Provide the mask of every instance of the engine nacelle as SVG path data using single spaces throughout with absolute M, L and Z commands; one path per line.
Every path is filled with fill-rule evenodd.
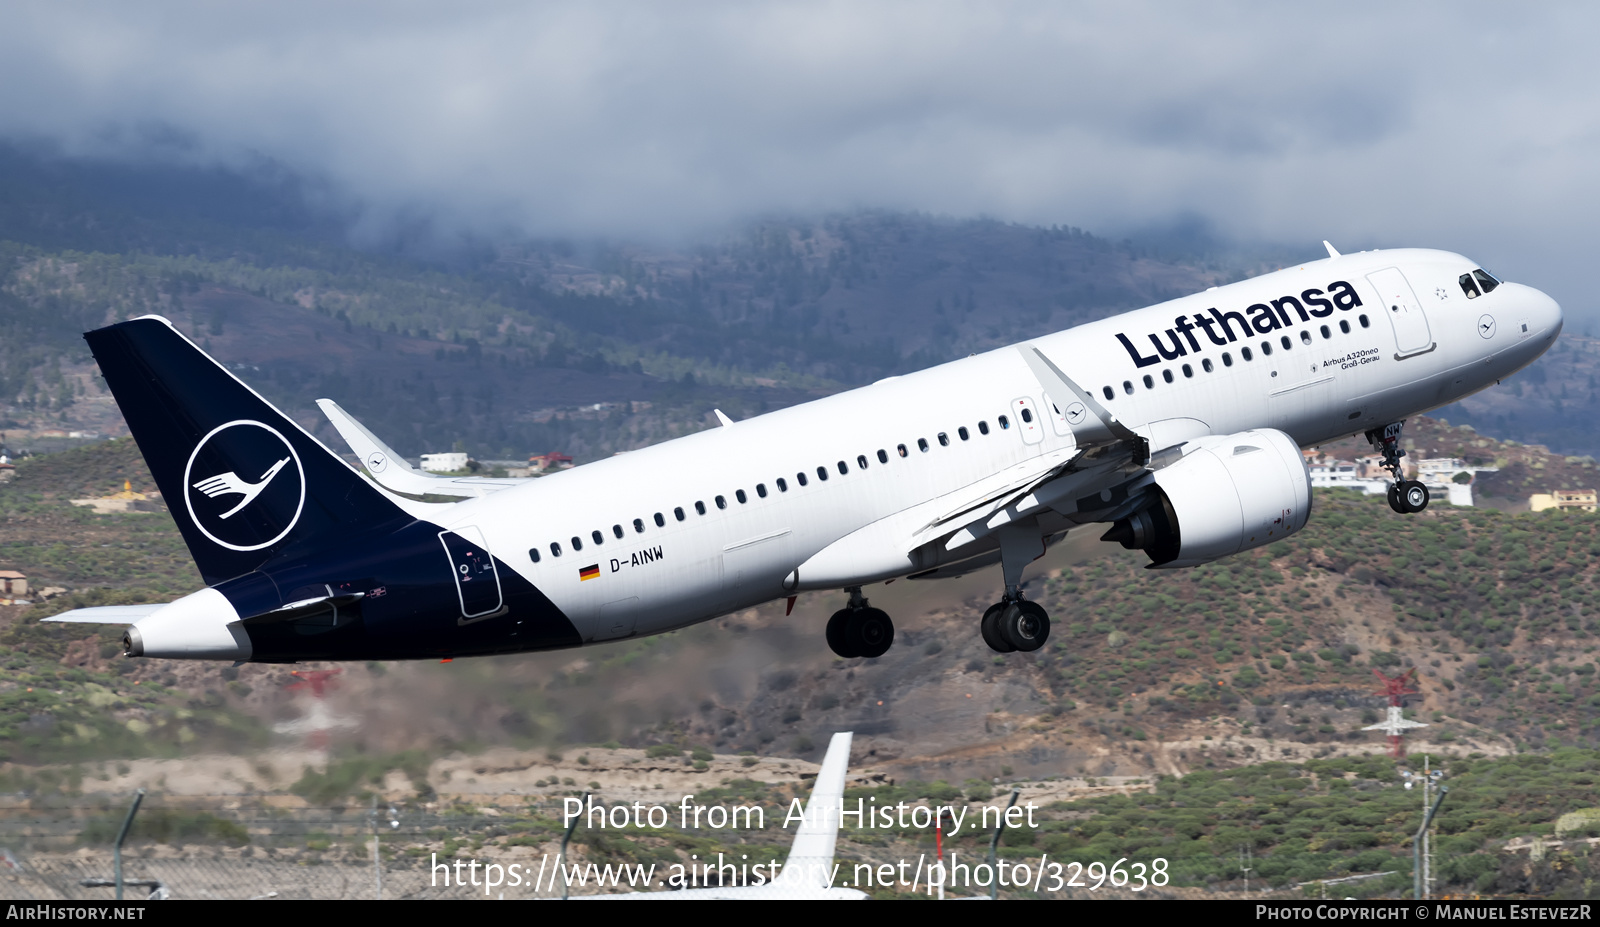
M 1192 567 L 1285 538 L 1305 526 L 1310 514 L 1312 497 L 1309 472 L 1297 445 L 1286 433 L 1270 429 L 1259 429 L 1229 435 L 1199 439 L 1186 445 L 1184 457 L 1154 472 L 1156 502 L 1115 523 L 1102 539 L 1120 542 L 1127 549 L 1145 549 L 1155 567 Z

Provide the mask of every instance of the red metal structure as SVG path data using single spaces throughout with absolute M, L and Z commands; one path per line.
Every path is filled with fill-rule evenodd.
M 297 681 L 286 687 L 288 691 L 304 691 L 309 689 L 315 698 L 323 698 L 326 692 L 338 688 L 338 681 L 334 678 L 342 673 L 342 669 L 299 671 L 291 671 L 290 675 L 297 677 Z
M 1388 737 L 1391 755 L 1398 760 L 1404 758 L 1403 731 L 1411 727 L 1421 727 L 1425 725 L 1403 719 L 1401 714 L 1405 695 L 1419 694 L 1419 690 L 1413 687 L 1416 681 L 1416 667 L 1397 677 L 1391 678 L 1374 668 L 1373 673 L 1382 681 L 1384 688 L 1375 694 L 1388 698 L 1388 716 L 1385 721 L 1366 729 L 1385 731 Z

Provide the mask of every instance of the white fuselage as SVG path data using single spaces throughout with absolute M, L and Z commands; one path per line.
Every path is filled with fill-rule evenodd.
M 1073 433 L 1016 347 L 1007 347 L 593 463 L 455 505 L 431 518 L 452 531 L 476 528 L 497 558 L 529 579 L 571 619 L 586 642 L 661 632 L 807 589 L 837 588 L 917 573 L 930 564 L 908 556 L 912 536 L 941 506 L 973 498 L 1007 471 L 1075 448 Z M 1454 402 L 1527 365 L 1549 347 L 1561 328 L 1560 308 L 1540 291 L 1508 282 L 1470 300 L 1458 279 L 1476 266 L 1458 254 L 1409 249 L 1358 253 L 1321 260 L 1037 338 L 1030 342 L 1122 423 L 1149 439 L 1152 452 L 1199 436 L 1263 428 L 1280 429 L 1305 448 Z M 824 551 L 850 535 L 866 540 L 831 557 Z

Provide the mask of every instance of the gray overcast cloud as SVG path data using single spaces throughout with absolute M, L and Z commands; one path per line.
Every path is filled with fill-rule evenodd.
M 435 214 L 445 225 L 575 235 L 697 235 L 755 215 L 879 206 L 1116 231 L 1197 213 L 1239 237 L 1360 247 L 1419 245 L 1460 249 L 1500 272 L 1551 291 L 1575 315 L 1589 312 L 1579 275 L 1600 227 L 1600 58 L 1592 48 L 1600 14 L 1596 5 L 1040 3 L 417 4 L 12 3 L 0 10 L 0 135 L 57 140 L 71 152 L 237 164 L 262 155 L 328 180 L 380 223 L 393 214 Z

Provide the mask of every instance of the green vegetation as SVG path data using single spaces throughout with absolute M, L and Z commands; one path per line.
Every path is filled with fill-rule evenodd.
M 1090 799 L 1058 806 L 1053 811 L 1071 810 L 1078 819 L 1050 821 L 1025 851 L 1008 841 L 1009 853 L 1019 857 L 1045 850 L 1058 859 L 1168 858 L 1177 885 L 1202 885 L 1238 879 L 1237 849 L 1248 845 L 1255 857 L 1253 878 L 1275 886 L 1358 873 L 1400 870 L 1404 878 L 1351 890 L 1364 894 L 1410 884 L 1411 838 L 1422 818 L 1420 793 L 1402 788 L 1392 759 L 1374 756 L 1310 761 L 1301 766 L 1273 762 L 1223 771 L 1200 770 L 1181 779 L 1162 778 L 1150 793 Z M 1544 755 L 1446 760 L 1448 795 L 1437 820 L 1433 847 L 1436 875 L 1442 885 L 1483 892 L 1516 891 L 1525 866 L 1499 848 L 1508 838 L 1552 834 L 1557 817 L 1591 803 L 1600 774 L 1600 751 L 1563 748 Z
M 1070 648 L 1050 647 L 1035 658 L 1057 694 L 1112 706 L 1129 690 L 1178 715 L 1237 714 L 1265 688 L 1334 687 L 1361 697 L 1372 685 L 1374 668 L 1396 676 L 1419 650 L 1440 652 L 1444 659 L 1424 667 L 1423 686 L 1457 691 L 1462 720 L 1525 737 L 1530 745 L 1591 742 L 1600 737 L 1595 666 L 1600 638 L 1600 518 L 1572 511 L 1513 516 L 1493 510 L 1434 506 L 1422 517 L 1396 519 L 1380 500 L 1345 491 L 1317 491 L 1315 515 L 1306 529 L 1290 540 L 1188 571 L 1145 571 L 1143 556 L 1119 553 L 1066 571 L 1045 584 L 1045 607 L 1094 627 L 1098 634 L 1077 636 Z M 1385 644 L 1368 652 L 1349 642 L 1350 612 L 1358 612 Z M 1346 732 L 1307 730 L 1302 740 L 1336 739 Z M 1106 634 L 1125 634 L 1129 643 L 1114 648 Z

